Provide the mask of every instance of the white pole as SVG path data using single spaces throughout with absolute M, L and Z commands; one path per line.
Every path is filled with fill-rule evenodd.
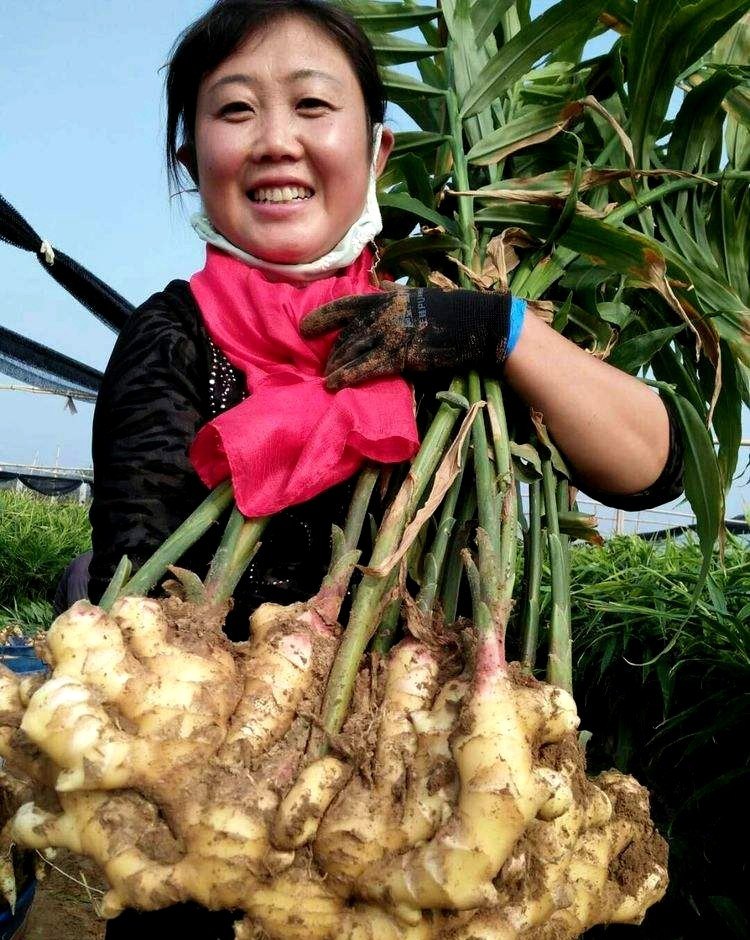
M 625 530 L 625 512 L 621 509 L 617 509 L 615 517 L 615 534 L 619 535 L 624 534 Z

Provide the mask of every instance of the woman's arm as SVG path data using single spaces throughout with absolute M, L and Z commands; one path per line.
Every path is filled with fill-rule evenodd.
M 546 426 L 572 468 L 574 485 L 608 505 L 633 510 L 651 508 L 675 498 L 682 492 L 683 449 L 680 428 L 659 397 L 636 379 L 596 359 L 554 331 L 522 304 L 512 301 L 510 295 L 461 290 L 414 289 L 397 286 L 384 293 L 342 298 L 313 311 L 301 324 L 302 334 L 311 337 L 341 327 L 327 365 L 327 385 L 333 390 L 385 374 L 476 368 L 485 371 L 503 369 L 503 378 L 521 399 L 542 413 Z
M 561 335 L 533 313 L 533 305 L 529 303 L 519 340 L 505 363 L 504 378 L 517 394 L 542 414 L 548 430 L 572 467 L 581 486 L 614 494 L 635 494 L 652 486 L 664 469 L 670 449 L 669 415 L 660 397 L 638 380 L 592 356 Z

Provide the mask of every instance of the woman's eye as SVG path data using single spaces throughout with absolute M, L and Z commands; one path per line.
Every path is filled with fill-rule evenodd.
M 219 114 L 222 116 L 230 114 L 237 114 L 252 111 L 252 108 L 245 102 L 237 101 L 228 103 L 220 108 Z
M 325 101 L 315 98 L 306 98 L 300 100 L 298 106 L 304 110 L 318 110 L 327 108 L 330 106 Z

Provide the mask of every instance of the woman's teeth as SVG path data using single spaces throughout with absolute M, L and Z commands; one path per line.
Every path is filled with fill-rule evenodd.
M 310 198 L 313 194 L 312 190 L 302 187 L 293 186 L 287 187 L 261 188 L 250 192 L 250 197 L 252 201 L 261 202 L 270 202 L 279 203 Z

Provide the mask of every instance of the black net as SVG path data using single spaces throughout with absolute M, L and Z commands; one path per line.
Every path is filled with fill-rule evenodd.
M 0 471 L 0 485 L 13 483 L 18 479 L 24 486 L 41 495 L 50 496 L 59 496 L 72 494 L 78 490 L 82 483 L 87 481 L 72 477 L 33 475 L 24 474 L 12 471 Z
M 49 496 L 58 496 L 70 494 L 78 490 L 81 485 L 81 480 L 68 480 L 55 477 L 29 476 L 18 476 L 24 486 L 42 495 Z
M 117 333 L 121 329 L 134 307 L 112 288 L 64 253 L 47 245 L 29 224 L 4 198 L 0 195 L 0 238 L 12 245 L 35 254 L 43 268 L 62 286 L 102 322 Z
M 95 369 L 22 336 L 0 325 L 0 371 L 18 380 L 42 389 L 67 395 L 85 401 L 94 401 L 102 380 L 102 373 Z

